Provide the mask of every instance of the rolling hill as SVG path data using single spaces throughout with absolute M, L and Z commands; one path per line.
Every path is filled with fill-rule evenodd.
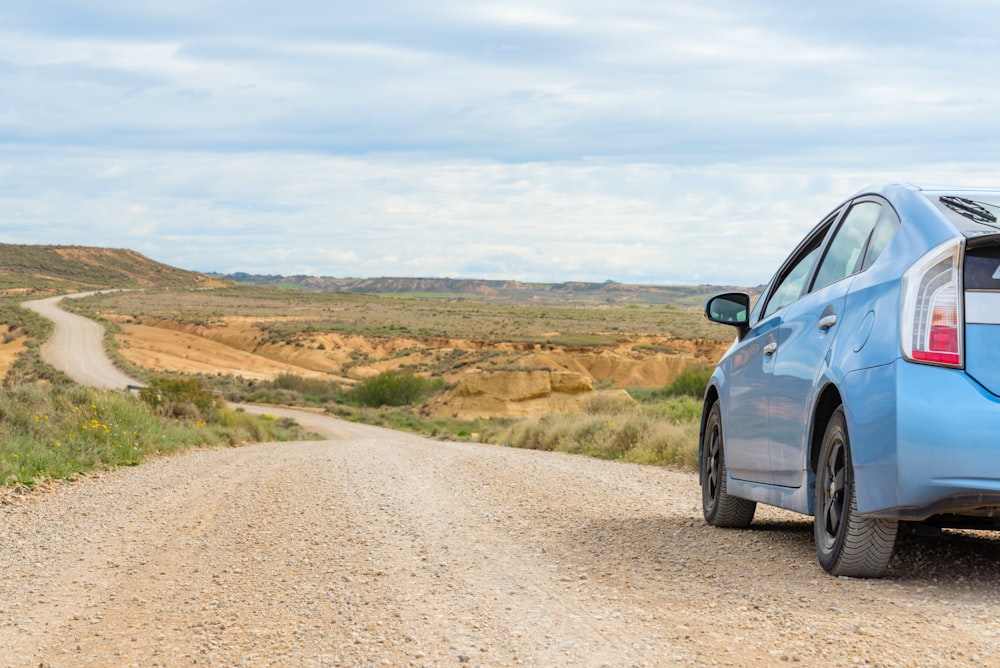
M 602 283 L 580 282 L 546 283 L 531 283 L 509 280 L 386 277 L 372 278 L 337 278 L 300 275 L 290 276 L 235 273 L 225 275 L 215 274 L 211 276 L 243 284 L 263 285 L 303 291 L 410 296 L 445 299 L 473 299 L 479 301 L 513 304 L 535 304 L 586 305 L 639 303 L 644 304 L 672 304 L 699 308 L 709 296 L 729 288 L 709 285 L 671 286 L 630 284 L 607 281 Z
M 189 288 L 225 286 L 230 282 L 199 273 L 180 269 L 150 259 L 132 250 L 77 246 L 0 244 L 0 292 L 8 294 L 20 294 L 39 291 L 58 291 L 115 288 L 164 287 Z

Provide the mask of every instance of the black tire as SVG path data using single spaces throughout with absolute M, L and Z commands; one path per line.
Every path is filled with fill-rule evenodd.
M 732 496 L 727 493 L 727 480 L 728 476 L 725 461 L 724 444 L 719 403 L 712 404 L 706 423 L 703 446 L 701 468 L 702 501 L 704 518 L 711 525 L 719 527 L 746 528 L 751 524 L 756 508 L 756 502 Z
M 864 578 L 881 577 L 884 573 L 894 548 L 899 522 L 894 520 L 862 518 L 858 514 L 849 436 L 842 405 L 832 415 L 824 436 L 817 468 L 814 502 L 814 531 L 817 555 L 821 565 L 830 575 Z

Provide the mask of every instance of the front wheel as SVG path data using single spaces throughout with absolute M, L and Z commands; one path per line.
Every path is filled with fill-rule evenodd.
M 727 493 L 727 483 L 728 473 L 726 467 L 720 408 L 718 402 L 713 404 L 706 422 L 701 465 L 701 476 L 703 512 L 706 522 L 717 527 L 746 528 L 751 524 L 756 508 L 756 502 L 732 496 Z
M 892 553 L 898 528 L 898 520 L 862 518 L 858 513 L 851 450 L 843 406 L 834 412 L 827 427 L 821 448 L 816 478 L 814 502 L 814 531 L 817 554 L 821 566 L 831 575 L 869 578 L 883 576 Z

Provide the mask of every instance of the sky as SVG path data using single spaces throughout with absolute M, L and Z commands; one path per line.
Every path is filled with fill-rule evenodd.
M 802 236 L 837 204 L 869 184 L 891 181 L 1000 187 L 1000 4 L 990 0 L 802 2 L 798 0 L 421 0 L 145 0 L 141 2 L 12 0 L 0 3 L 0 243 L 127 247 L 170 265 L 198 271 L 349 277 L 403 276 L 667 284 L 756 285 L 765 282 Z

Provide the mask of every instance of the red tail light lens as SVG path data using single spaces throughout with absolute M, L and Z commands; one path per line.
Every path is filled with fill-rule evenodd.
M 946 355 L 953 354 L 958 355 L 958 337 L 957 328 L 953 326 L 932 325 L 929 338 L 928 352 L 933 352 Z
M 913 361 L 957 367 L 963 366 L 962 334 L 964 323 L 961 298 L 962 292 L 960 265 L 963 243 L 957 240 L 948 242 L 936 248 L 912 266 L 903 276 L 900 327 L 901 345 L 904 356 Z

